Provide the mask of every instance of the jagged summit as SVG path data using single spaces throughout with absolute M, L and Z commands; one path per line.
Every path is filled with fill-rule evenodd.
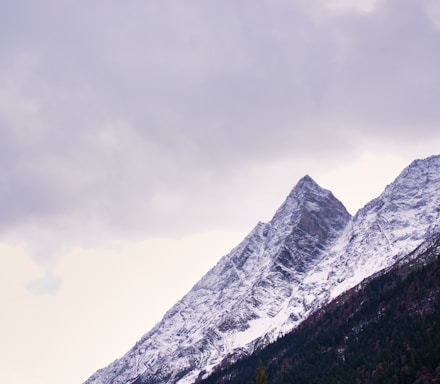
M 332 192 L 319 186 L 310 176 L 306 175 L 297 183 L 273 217 L 269 223 L 272 229 L 276 231 L 291 231 L 293 226 L 297 226 L 297 229 L 309 235 L 318 236 L 321 241 L 330 236 L 330 237 L 344 228 L 351 217 L 345 207 L 339 200 L 335 198 Z
M 309 175 L 306 175 L 300 179 L 292 189 L 288 196 L 286 200 L 292 199 L 301 201 L 302 200 L 307 199 L 307 196 L 316 195 L 322 195 L 330 193 L 331 195 L 331 192 L 323 188 L 316 183 Z
M 322 188 L 307 174 L 301 178 L 293 189 L 312 189 L 319 190 Z
M 389 266 L 422 243 L 427 237 L 440 230 L 440 155 L 413 162 L 383 193 L 351 217 L 341 202 L 329 191 L 320 187 L 310 176 L 302 177 L 268 223 L 259 223 L 241 243 L 225 256 L 174 306 L 165 315 L 162 321 L 143 337 L 126 355 L 93 375 L 86 384 L 139 384 L 192 383 L 199 377 L 205 376 L 220 364 L 250 353 L 298 325 L 312 313 L 340 293 L 354 286 L 370 275 Z
M 333 200 L 342 208 L 346 211 L 342 203 L 333 196 L 332 192 L 319 186 L 308 174 L 300 179 L 290 192 L 289 194 L 276 212 L 272 220 L 287 215 L 292 215 L 297 209 L 302 207 L 311 211 L 316 210 L 321 202 Z

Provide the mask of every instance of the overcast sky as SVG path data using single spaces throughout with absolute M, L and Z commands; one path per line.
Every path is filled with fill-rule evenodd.
M 74 0 L 3 0 L 0 15 L 0 306 L 0 360 L 2 364 L 2 381 L 9 384 L 80 384 L 98 369 L 125 353 L 199 278 L 246 235 L 259 220 L 267 222 L 301 176 L 307 174 L 334 193 L 353 214 L 386 187 L 411 160 L 440 153 L 440 4 L 438 0 L 192 0 L 184 1 L 162 0 Z

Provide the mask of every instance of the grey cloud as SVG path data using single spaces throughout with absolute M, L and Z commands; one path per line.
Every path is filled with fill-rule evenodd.
M 179 1 L 84 2 L 15 2 L 2 12 L 0 40 L 4 46 L 0 60 L 0 162 L 0 204 L 2 233 L 19 235 L 35 225 L 70 242 L 89 241 L 100 236 L 168 234 L 235 221 L 237 190 L 245 194 L 258 193 L 258 185 L 250 185 L 250 170 L 283 161 L 296 166 L 308 162 L 320 168 L 337 163 L 367 145 L 391 139 L 400 147 L 438 138 L 439 60 L 439 31 L 423 0 L 380 0 L 373 12 L 332 12 L 321 7 L 320 2 L 287 1 L 190 1 L 182 5 Z
M 434 104 L 439 95 L 439 77 L 434 69 L 440 65 L 440 55 L 436 48 L 440 42 L 440 34 L 434 28 L 421 1 L 382 1 L 373 15 L 343 24 L 344 34 L 348 40 L 346 57 L 339 68 L 333 87 L 333 100 L 329 104 L 338 120 L 351 119 L 357 124 L 365 125 L 379 136 L 397 136 L 414 139 L 422 133 L 435 136 L 434 124 L 439 120 L 439 111 Z M 415 123 L 421 128 L 415 130 Z

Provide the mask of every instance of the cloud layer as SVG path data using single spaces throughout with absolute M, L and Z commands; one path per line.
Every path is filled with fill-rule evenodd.
M 237 209 L 253 212 L 269 188 L 261 184 L 277 183 L 272 171 L 279 165 L 291 170 L 289 185 L 305 172 L 321 172 L 370 148 L 404 153 L 415 147 L 433 148 L 439 143 L 440 57 L 439 7 L 435 1 L 405 0 L 383 0 L 359 2 L 357 7 L 346 1 L 191 1 L 183 3 L 176 1 L 95 1 L 91 3 L 45 0 L 38 3 L 24 0 L 7 4 L 0 17 L 2 53 L 0 60 L 0 193 L 0 232 L 7 238 L 27 240 L 36 260 L 49 264 L 65 245 L 87 244 L 111 237 L 171 235 L 234 224 L 241 228 L 250 224 L 235 215 Z M 254 198 L 233 202 L 238 194 Z

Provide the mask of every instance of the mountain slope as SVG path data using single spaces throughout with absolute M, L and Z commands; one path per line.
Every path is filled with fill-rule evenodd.
M 429 240 L 404 259 L 412 261 L 401 262 L 367 279 L 314 313 L 292 332 L 256 353 L 216 372 L 199 384 L 235 384 L 254 383 L 257 367 L 264 366 L 268 384 L 297 383 L 387 383 L 440 383 L 440 278 L 440 234 Z
M 297 326 L 313 312 L 342 292 L 356 285 L 366 277 L 393 264 L 439 229 L 440 185 L 440 157 L 437 156 L 413 162 L 379 197 L 368 204 L 351 218 L 343 206 L 330 192 L 320 187 L 308 176 L 300 180 L 268 224 L 259 223 L 243 242 L 229 253 L 166 314 L 162 321 L 143 337 L 126 355 L 93 375 L 85 384 L 119 384 L 190 383 L 200 376 L 205 376 L 222 362 L 233 361 L 267 344 Z
M 290 312 L 286 309 L 294 291 L 293 287 L 328 247 L 339 235 L 351 218 L 344 207 L 330 192 L 319 187 L 309 176 L 300 180 L 268 224 L 259 223 L 248 236 L 197 283 L 165 316 L 161 322 L 142 338 L 128 354 L 105 369 L 98 372 L 85 383 L 125 384 L 135 381 L 144 383 L 193 382 L 201 371 L 218 365 L 226 355 L 232 358 L 250 353 L 259 345 L 274 340 L 281 332 L 280 325 L 289 321 Z

